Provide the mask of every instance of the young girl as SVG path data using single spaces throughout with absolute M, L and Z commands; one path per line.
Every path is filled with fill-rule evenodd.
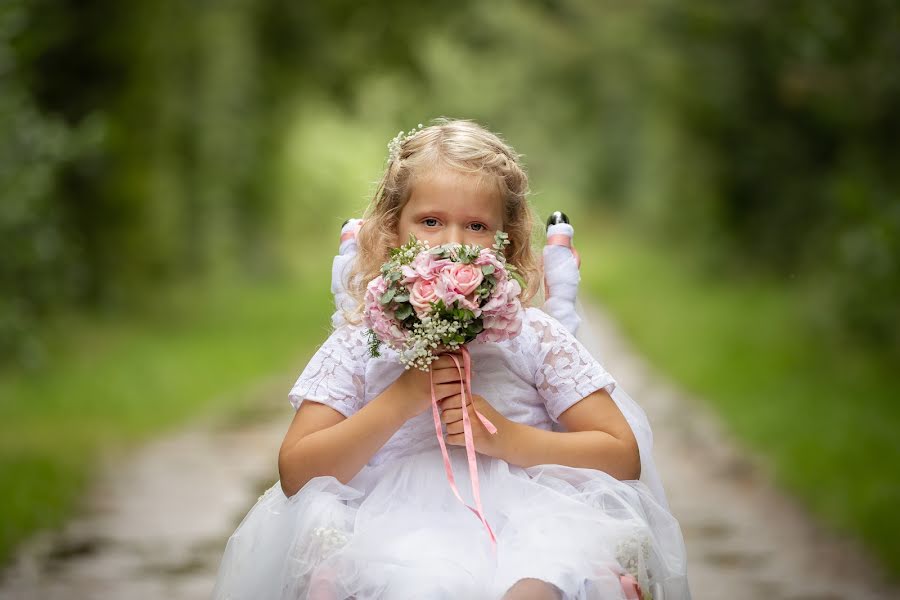
M 447 479 L 432 416 L 430 374 L 404 369 L 393 350 L 382 344 L 381 356 L 372 358 L 360 312 L 365 285 L 377 275 L 390 250 L 414 236 L 435 245 L 455 242 L 490 247 L 498 229 L 510 235 L 505 257 L 525 277 L 524 304 L 534 297 L 542 278 L 530 243 L 534 220 L 527 198 L 527 178 L 514 152 L 499 137 L 469 121 L 442 119 L 394 140 L 387 169 L 358 234 L 358 254 L 349 282 L 358 307 L 315 353 L 288 395 L 296 411 L 279 454 L 280 481 L 261 497 L 228 542 L 213 597 L 223 599 L 513 599 L 520 598 L 613 599 L 638 597 L 670 600 L 689 598 L 682 533 L 669 508 L 651 456 L 652 438 L 644 413 L 577 339 L 557 321 L 534 306 L 524 309 L 520 334 L 505 342 L 470 342 L 472 395 L 467 404 L 478 461 L 478 479 L 485 517 L 497 539 L 494 547 L 481 521 L 454 496 Z M 460 382 L 466 379 L 451 356 L 442 356 L 431 367 L 444 435 L 460 494 L 467 504 L 473 504 L 464 444 Z M 497 427 L 492 436 L 475 416 L 476 409 Z

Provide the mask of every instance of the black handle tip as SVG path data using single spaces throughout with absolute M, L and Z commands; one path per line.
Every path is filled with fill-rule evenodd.
M 567 215 L 561 211 L 554 211 L 549 217 L 547 221 L 547 227 L 558 224 L 562 223 L 566 224 L 570 224 L 570 221 Z

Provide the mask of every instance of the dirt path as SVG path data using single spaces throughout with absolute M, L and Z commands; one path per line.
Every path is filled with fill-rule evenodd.
M 900 588 L 889 586 L 862 548 L 853 541 L 840 538 L 812 521 L 797 503 L 772 486 L 765 470 L 728 436 L 719 422 L 698 400 L 685 395 L 655 373 L 630 346 L 607 315 L 595 310 L 591 316 L 598 336 L 606 346 L 601 351 L 601 361 L 647 412 L 654 432 L 654 454 L 666 488 L 672 511 L 681 524 L 688 552 L 688 569 L 694 600 L 851 600 L 900 599 Z
M 41 535 L 25 546 L 17 561 L 0 578 L 0 599 L 5 600 L 198 600 L 208 598 L 227 537 L 263 489 L 277 480 L 276 455 L 291 414 L 284 395 L 295 377 L 288 375 L 263 382 L 254 392 L 261 408 L 252 415 L 200 423 L 151 443 L 130 456 L 108 464 L 86 501 L 86 509 L 59 533 Z
M 22 549 L 19 558 L 0 578 L 0 599 L 69 600 L 117 599 L 140 600 L 199 600 L 208 598 L 227 537 L 261 491 L 277 479 L 275 456 L 290 415 L 285 396 L 296 374 L 290 373 L 262 383 L 256 393 L 261 409 L 250 418 L 201 423 L 157 441 L 108 465 L 86 500 L 86 509 L 61 532 L 40 536 Z M 595 321 L 604 346 L 600 359 L 647 412 L 655 433 L 655 455 L 667 489 L 672 509 L 682 526 L 688 547 L 690 577 L 695 600 L 814 600 L 900 598 L 900 590 L 886 587 L 859 547 L 826 532 L 811 522 L 800 508 L 768 484 L 766 477 L 726 436 L 702 406 L 656 376 L 630 348 L 602 313 L 596 312 Z

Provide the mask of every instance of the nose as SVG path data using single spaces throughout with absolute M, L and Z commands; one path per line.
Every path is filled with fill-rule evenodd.
M 465 244 L 464 232 L 457 226 L 453 225 L 445 227 L 442 238 L 440 245 L 453 243 L 460 244 Z

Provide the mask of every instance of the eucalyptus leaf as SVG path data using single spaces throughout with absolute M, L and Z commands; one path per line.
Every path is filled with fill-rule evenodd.
M 392 300 L 396 293 L 396 288 L 388 288 L 382 296 L 381 295 L 380 302 L 383 306 L 387 304 Z
M 412 315 L 413 311 L 413 307 L 409 304 L 403 304 L 395 313 L 397 319 L 402 321 Z

